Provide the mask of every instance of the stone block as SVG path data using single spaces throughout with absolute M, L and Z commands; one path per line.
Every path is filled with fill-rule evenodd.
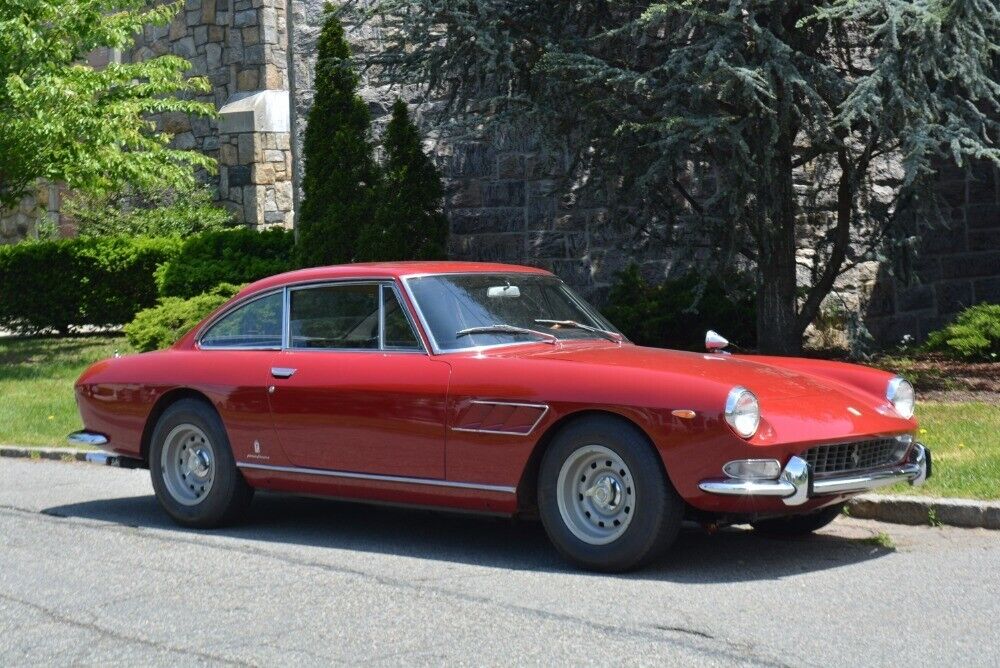
M 196 142 L 194 135 L 190 132 L 185 132 L 174 137 L 171 143 L 174 148 L 185 150 L 189 150 L 195 148 Z
M 208 37 L 210 42 L 223 42 L 225 39 L 225 28 L 220 25 L 210 25 L 208 28 Z
M 239 163 L 238 156 L 237 146 L 229 143 L 222 143 L 219 147 L 219 162 L 223 165 L 235 165 Z
M 202 0 L 201 5 L 201 23 L 208 24 L 215 22 L 216 6 L 216 0 Z
M 250 46 L 259 44 L 260 40 L 259 35 L 259 27 L 255 25 L 253 26 L 249 26 L 242 29 L 242 41 L 245 46 Z
M 200 25 L 193 28 L 193 32 L 194 42 L 196 46 L 202 46 L 208 42 L 208 26 Z
M 266 89 L 275 90 L 286 88 L 285 74 L 285 70 L 271 63 L 265 64 L 265 75 L 264 86 Z M 284 62 L 284 59 L 278 62 Z
M 477 179 L 455 179 L 445 182 L 445 200 L 448 207 L 458 209 L 478 207 L 482 206 L 482 197 L 481 182 Z
M 950 227 L 937 227 L 924 231 L 921 236 L 921 249 L 928 255 L 950 254 L 966 250 L 964 229 L 957 223 Z
M 200 24 L 201 20 L 201 12 L 199 7 L 199 9 L 187 11 L 184 12 L 185 22 L 186 26 L 190 29 Z
M 243 58 L 243 62 L 248 65 L 262 65 L 266 63 L 265 53 L 265 47 L 260 44 L 249 46 L 245 45 L 243 50 L 244 54 Z
M 248 68 L 239 71 L 237 75 L 237 91 L 252 91 L 258 89 L 259 75 L 257 68 Z
M 970 230 L 968 234 L 968 247 L 970 251 L 985 251 L 1000 250 L 1000 228 L 994 229 Z
M 171 21 L 168 37 L 171 42 L 179 40 L 185 36 L 187 32 L 187 28 L 183 14 L 177 14 Z
M 191 130 L 191 119 L 188 114 L 177 112 L 162 113 L 161 120 L 162 131 L 175 135 Z
M 239 28 L 258 24 L 257 10 L 251 8 L 241 10 L 237 9 L 243 4 L 238 2 L 234 6 L 236 9 L 233 19 L 233 26 Z
M 899 311 L 904 312 L 934 309 L 934 295 L 932 287 L 925 284 L 906 287 L 901 287 L 897 292 L 896 304 Z
M 292 211 L 293 207 L 293 186 L 292 181 L 281 181 L 275 184 L 275 200 L 278 209 L 282 211 Z
M 255 152 L 255 143 L 253 133 L 243 133 L 238 136 L 238 142 L 239 164 L 245 165 L 249 165 L 254 162 Z
M 536 259 L 560 259 L 567 258 L 567 234 L 559 232 L 529 232 L 527 239 L 527 253 L 529 258 Z
M 266 163 L 257 163 L 252 165 L 252 182 L 259 185 L 269 185 L 274 183 L 275 179 L 275 174 L 273 165 Z
M 506 153 L 499 156 L 497 162 L 497 178 L 502 179 L 524 179 L 526 172 L 526 158 L 524 154 L 516 153 Z
M 505 181 L 488 181 L 481 184 L 482 192 L 482 203 L 484 207 L 500 207 L 525 206 L 525 182 L 515 180 L 507 180 Z
M 187 36 L 174 42 L 172 46 L 173 53 L 184 58 L 190 59 L 195 57 L 197 54 L 193 36 Z
M 264 151 L 264 160 L 268 162 L 273 163 L 279 162 L 284 163 L 285 159 L 285 152 L 280 150 L 273 149 L 269 149 Z
M 969 229 L 995 229 L 1000 228 L 1000 205 L 992 204 L 979 204 L 966 207 L 966 218 Z
M 236 165 L 228 168 L 228 183 L 231 188 L 243 187 L 251 184 L 251 167 L 248 165 Z
M 991 278 L 981 279 L 974 282 L 974 298 L 977 303 L 982 302 L 1000 303 L 1000 277 L 995 277 Z
M 463 235 L 518 232 L 524 229 L 524 211 L 520 208 L 493 208 L 491 209 L 464 209 L 452 211 L 450 217 L 452 233 Z
M 1000 250 L 993 252 L 969 253 L 953 256 L 941 258 L 942 277 L 945 279 L 987 277 L 1000 275 Z
M 222 67 L 222 45 L 215 43 L 209 43 L 205 45 L 206 66 L 209 71 Z

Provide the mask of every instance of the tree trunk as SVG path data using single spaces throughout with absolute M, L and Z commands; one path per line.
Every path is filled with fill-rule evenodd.
M 757 276 L 757 338 L 759 351 L 766 354 L 783 355 L 796 355 L 801 352 L 803 332 L 798 328 L 798 315 L 796 309 L 796 286 L 793 248 L 791 267 L 784 261 L 770 261 L 760 264 Z

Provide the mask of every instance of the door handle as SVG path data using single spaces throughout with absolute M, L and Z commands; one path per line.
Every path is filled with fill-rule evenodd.
M 271 367 L 271 372 L 272 376 L 276 378 L 286 379 L 292 377 L 297 370 L 293 368 L 275 367 Z

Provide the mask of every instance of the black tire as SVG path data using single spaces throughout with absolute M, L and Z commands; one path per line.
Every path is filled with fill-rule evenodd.
M 843 505 L 834 505 L 811 513 L 760 520 L 750 523 L 754 529 L 763 533 L 779 536 L 790 536 L 805 535 L 821 529 L 835 520 L 842 513 Z
M 570 423 L 557 434 L 542 458 L 538 481 L 538 502 L 540 516 L 549 538 L 560 553 L 571 562 L 586 569 L 604 572 L 623 572 L 643 565 L 663 555 L 677 537 L 684 512 L 684 503 L 665 474 L 659 455 L 643 433 L 626 421 L 608 416 L 589 416 Z M 616 455 L 624 463 L 636 495 L 634 509 L 621 508 L 632 513 L 622 533 L 606 544 L 594 544 L 578 537 L 570 527 L 558 504 L 560 472 L 564 466 L 572 467 L 572 462 L 582 450 L 596 445 L 602 446 Z
M 214 528 L 234 523 L 242 517 L 253 496 L 254 490 L 246 482 L 236 465 L 225 429 L 219 416 L 213 408 L 205 402 L 194 399 L 182 399 L 169 406 L 160 417 L 152 433 L 149 451 L 149 465 L 153 487 L 158 501 L 170 517 L 179 525 L 196 528 Z M 203 497 L 188 504 L 178 501 L 171 492 L 164 475 L 163 455 L 167 437 L 177 429 L 192 426 L 202 432 L 210 442 L 214 456 L 212 484 Z

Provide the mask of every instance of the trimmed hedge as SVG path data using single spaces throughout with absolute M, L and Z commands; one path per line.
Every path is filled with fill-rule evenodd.
M 0 326 L 25 335 L 53 329 L 63 333 L 84 325 L 117 326 L 131 321 L 137 312 L 156 304 L 157 290 L 154 274 L 158 266 L 174 258 L 180 252 L 181 240 L 172 238 L 82 238 L 24 243 L 0 247 Z
M 177 257 L 158 269 L 156 279 L 160 295 L 164 297 L 193 297 L 209 291 L 221 283 L 243 284 L 296 268 L 293 259 L 294 233 L 278 228 L 258 232 L 250 229 L 241 229 L 207 232 L 191 237 L 185 241 Z
M 145 352 L 170 347 L 210 313 L 230 299 L 239 291 L 240 287 L 229 284 L 220 284 L 208 292 L 186 299 L 175 297 L 162 298 L 157 306 L 143 310 L 137 314 L 132 322 L 125 326 L 124 331 L 131 346 L 139 352 Z

